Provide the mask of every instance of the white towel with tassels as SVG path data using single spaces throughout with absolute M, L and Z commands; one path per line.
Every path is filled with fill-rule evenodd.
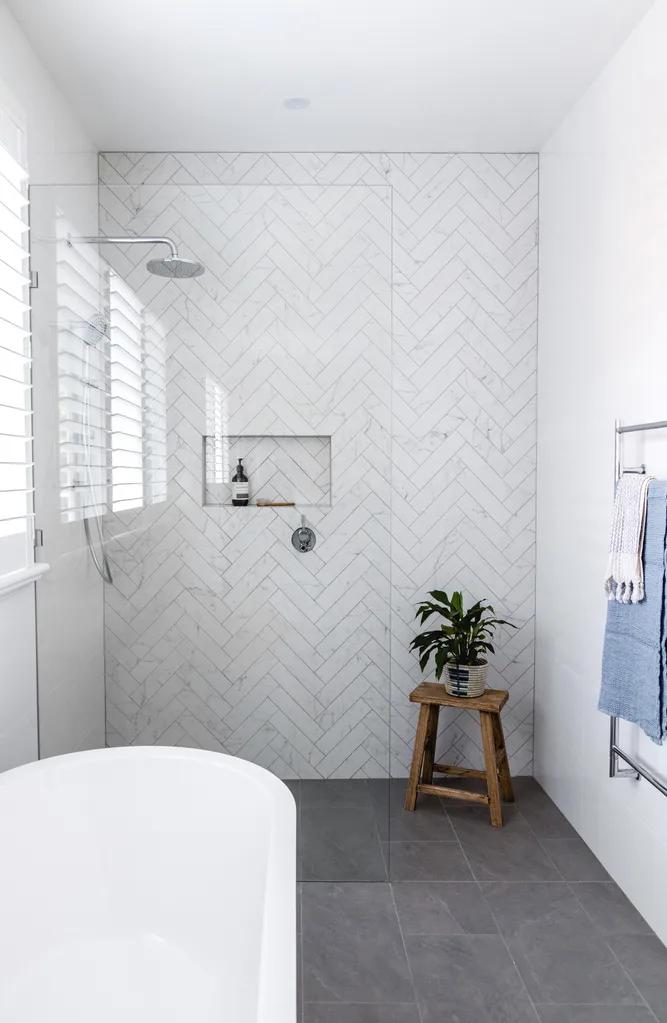
M 655 477 L 637 473 L 623 473 L 618 482 L 615 494 L 605 589 L 609 599 L 627 603 L 636 603 L 644 599 L 643 548 L 646 518 L 648 485 Z

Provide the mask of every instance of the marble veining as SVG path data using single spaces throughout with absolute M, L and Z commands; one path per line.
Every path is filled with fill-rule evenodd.
M 169 283 L 145 271 L 146 252 L 109 247 L 108 260 L 160 324 L 167 343 L 168 501 L 109 517 L 110 551 L 117 586 L 106 590 L 107 741 L 111 744 L 163 743 L 223 750 L 252 760 L 287 778 L 358 778 L 407 773 L 416 721 L 406 696 L 421 675 L 409 648 L 415 603 L 433 584 L 487 598 L 521 627 L 499 638 L 490 684 L 511 689 L 504 725 L 514 773 L 530 773 L 532 756 L 534 489 L 536 312 L 537 157 L 530 154 L 109 154 L 100 156 L 101 232 L 170 234 L 183 254 L 203 261 L 208 273 L 193 281 Z M 229 434 L 281 434 L 331 437 L 331 506 L 307 509 L 318 538 L 316 550 L 300 556 L 289 543 L 299 510 L 202 507 L 202 435 L 207 432 L 207 389 L 215 386 Z M 442 719 L 441 754 L 455 762 L 480 765 L 479 724 L 465 712 Z

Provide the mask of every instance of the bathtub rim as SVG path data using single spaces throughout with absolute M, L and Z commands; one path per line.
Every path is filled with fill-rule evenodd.
M 213 768 L 223 767 L 239 776 L 239 785 L 244 778 L 271 794 L 271 821 L 268 844 L 257 999 L 257 1023 L 295 1023 L 297 1015 L 296 950 L 297 923 L 296 838 L 296 805 L 292 792 L 284 782 L 265 768 L 228 754 L 184 747 L 154 746 L 134 746 L 96 749 L 64 754 L 18 766 L 0 774 L 0 791 L 29 782 L 31 778 L 48 775 L 57 766 L 66 764 L 84 769 L 86 765 L 107 761 L 197 762 Z
M 187 747 L 144 745 L 134 745 L 125 747 L 106 747 L 60 754 L 20 765 L 0 773 L 0 786 L 5 786 L 25 777 L 47 771 L 55 765 L 75 761 L 82 765 L 100 760 L 123 760 L 144 759 L 174 761 L 178 760 L 207 763 L 214 765 L 224 761 L 231 770 L 243 776 L 253 778 L 262 786 L 273 792 L 278 800 L 284 802 L 288 796 L 290 801 L 286 805 L 296 805 L 291 791 L 284 781 L 265 768 L 230 754 Z

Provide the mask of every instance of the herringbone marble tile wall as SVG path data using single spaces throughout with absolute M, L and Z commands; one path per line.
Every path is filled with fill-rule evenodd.
M 462 588 L 472 598 L 487 597 L 521 628 L 499 637 L 490 684 L 511 689 L 505 724 L 514 773 L 530 773 L 532 760 L 534 490 L 537 222 L 537 156 L 530 154 L 113 154 L 100 155 L 101 233 L 167 234 L 208 268 L 204 277 L 184 282 L 164 281 L 145 272 L 146 250 L 109 248 L 109 260 L 165 330 L 168 348 L 168 501 L 108 518 L 116 588 L 107 588 L 106 633 L 108 744 L 166 743 L 227 751 L 254 760 L 286 778 L 406 775 L 416 719 L 406 696 L 421 675 L 409 648 L 415 604 L 431 587 Z M 319 538 L 315 551 L 298 555 L 289 542 L 299 518 L 295 510 L 203 508 L 201 438 L 206 431 L 206 391 L 212 381 L 222 389 L 228 433 L 331 436 L 331 507 L 304 509 Z M 467 711 L 442 720 L 441 757 L 479 767 L 481 755 L 477 721 Z

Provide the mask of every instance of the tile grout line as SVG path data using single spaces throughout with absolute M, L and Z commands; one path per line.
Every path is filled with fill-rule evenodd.
M 453 822 L 447 815 L 469 869 L 474 879 L 477 883 L 480 893 L 487 907 L 497 929 L 498 934 L 502 940 L 515 970 L 520 983 L 532 1007 L 536 1020 L 540 1023 L 541 1017 L 527 987 L 506 939 L 501 929 L 491 906 L 484 893 L 481 883 L 477 879 L 460 840 Z M 517 806 L 517 812 L 523 821 L 523 816 Z
M 390 855 L 389 842 L 391 837 L 390 832 L 390 807 L 391 793 L 390 789 L 391 777 L 388 775 L 386 779 L 379 779 L 384 783 L 386 780 L 388 797 L 387 810 L 387 841 L 383 842 L 381 835 L 381 830 L 376 809 L 376 803 L 373 799 L 372 792 L 367 784 L 370 779 L 366 779 L 366 786 L 369 790 L 369 800 L 377 838 L 380 849 L 380 853 L 386 876 L 386 883 L 390 882 Z M 385 855 L 384 845 L 387 845 L 387 855 Z
M 522 819 L 537 842 L 544 854 L 551 863 L 556 871 L 562 879 L 562 881 L 581 907 L 590 921 L 596 926 L 585 906 L 573 890 L 571 886 L 574 882 L 568 881 L 563 875 L 541 842 L 540 838 L 531 826 L 529 822 L 517 807 L 518 812 Z M 658 1023 L 657 1018 L 646 1001 L 643 994 L 631 978 L 614 952 L 602 931 L 600 936 L 604 938 L 604 943 L 614 957 L 620 968 L 637 992 L 643 1003 L 656 1021 Z M 583 843 L 581 836 L 577 834 Z M 609 883 L 607 882 L 597 882 L 600 883 Z M 564 842 L 568 839 L 562 839 Z
M 305 1023 L 305 972 L 303 926 L 303 905 L 304 901 L 303 894 L 303 882 L 300 881 L 299 904 L 299 923 L 300 927 L 299 934 L 299 942 L 300 966 L 297 972 L 297 979 L 300 989 L 298 993 L 301 1011 L 301 1023 Z
M 393 883 L 389 880 L 388 885 L 401 939 L 402 946 L 403 948 L 414 998 L 414 1004 L 416 1005 L 420 1023 L 424 1023 L 420 1004 L 418 999 L 411 966 L 408 954 L 400 918 L 397 907 L 393 890 Z
M 127 169 L 123 169 L 133 193 L 140 184 L 147 184 L 151 190 L 167 182 L 162 176 L 167 171 L 177 191 L 189 192 L 188 186 L 202 184 L 206 192 L 212 194 L 217 186 L 226 180 L 225 191 L 240 187 L 245 191 L 255 184 L 269 186 L 273 192 L 277 186 L 295 186 L 300 183 L 323 191 L 327 188 L 339 188 L 345 192 L 367 188 L 371 195 L 389 190 L 393 204 L 395 192 L 397 203 L 401 194 L 400 183 L 404 179 L 400 161 L 411 157 L 400 154 L 389 154 L 379 163 L 367 153 L 350 153 L 350 159 L 341 161 L 348 169 L 340 170 L 335 155 L 308 156 L 281 161 L 274 150 L 272 154 L 221 154 L 219 159 L 208 160 L 203 153 L 191 154 L 192 166 L 185 158 L 188 154 L 161 151 L 154 160 L 145 160 L 145 154 L 113 155 L 109 152 L 100 155 L 98 163 L 109 173 L 111 192 L 120 193 L 124 189 L 113 186 L 124 181 L 120 168 L 127 163 Z M 448 153 L 443 161 L 435 160 L 431 153 L 427 159 L 418 158 L 412 174 L 420 176 L 411 182 L 409 174 L 405 180 L 409 182 L 408 209 L 414 205 L 415 195 L 420 197 L 413 216 L 424 217 L 433 209 L 436 214 L 440 195 L 446 194 L 445 181 L 449 181 L 448 187 L 470 175 L 474 177 L 475 164 L 463 154 L 462 161 L 458 154 Z M 488 155 L 474 158 L 486 167 L 492 166 L 497 184 L 486 185 L 501 205 L 510 201 L 505 193 L 510 182 L 516 198 L 510 203 L 514 221 L 522 216 L 528 202 L 525 182 L 531 181 L 536 156 L 516 154 L 502 167 Z M 398 272 L 393 247 L 400 244 L 402 230 L 408 231 L 414 220 L 403 215 L 389 233 L 391 249 L 390 265 L 393 274 Z M 515 260 L 513 254 L 524 235 L 505 232 L 506 242 L 498 248 L 515 267 L 522 266 L 522 260 Z M 393 306 L 397 293 L 398 279 L 392 276 L 390 298 Z M 390 443 L 394 443 L 397 419 L 393 409 Z M 205 207 L 202 213 L 203 226 L 211 223 Z M 396 702 L 390 702 L 389 716 L 396 713 Z M 197 231 L 210 241 L 208 233 L 198 226 Z M 289 210 L 298 210 L 298 205 L 291 199 Z M 390 529 L 390 544 L 397 541 Z M 493 350 L 495 340 L 488 339 L 489 347 Z M 396 172 L 398 184 L 390 184 Z M 512 310 L 518 316 L 524 306 Z M 390 557 L 389 569 L 391 574 L 394 559 Z M 390 519 L 397 511 L 390 507 Z M 391 371 L 395 372 L 393 358 L 390 364 Z M 307 223 L 313 223 L 312 217 L 305 217 Z M 496 349 L 503 355 L 503 345 Z M 390 398 L 396 399 L 391 388 Z M 398 214 L 392 209 L 392 219 Z M 530 248 L 530 233 L 526 245 Z M 109 203 L 110 216 L 114 210 Z M 395 471 L 392 459 L 389 466 Z M 341 199 L 333 209 L 341 206 Z M 487 180 L 483 173 L 480 181 Z M 360 168 L 367 170 L 361 175 Z M 467 239 L 467 248 L 472 243 Z
M 604 940 L 606 946 L 616 961 L 620 969 L 640 996 L 644 1005 L 650 1013 L 654 1020 L 659 1023 L 657 1017 L 650 1006 L 641 990 L 634 981 L 617 956 L 608 939 L 607 934 L 602 931 L 595 922 L 585 906 L 571 885 L 584 882 L 566 882 L 568 889 L 581 907 L 588 918 Z M 610 882 L 597 882 L 600 883 L 608 883 Z M 613 879 L 611 883 L 614 884 Z
M 521 811 L 518 811 L 522 819 L 541 850 L 557 874 L 561 881 L 566 884 L 568 883 L 557 865 L 541 842 L 539 837 Z
M 605 940 L 606 947 L 608 948 L 618 965 L 630 982 L 642 1000 L 643 1005 L 645 1006 L 655 1021 L 659 1023 L 658 1018 L 642 992 L 632 979 L 614 951 L 609 942 Z

